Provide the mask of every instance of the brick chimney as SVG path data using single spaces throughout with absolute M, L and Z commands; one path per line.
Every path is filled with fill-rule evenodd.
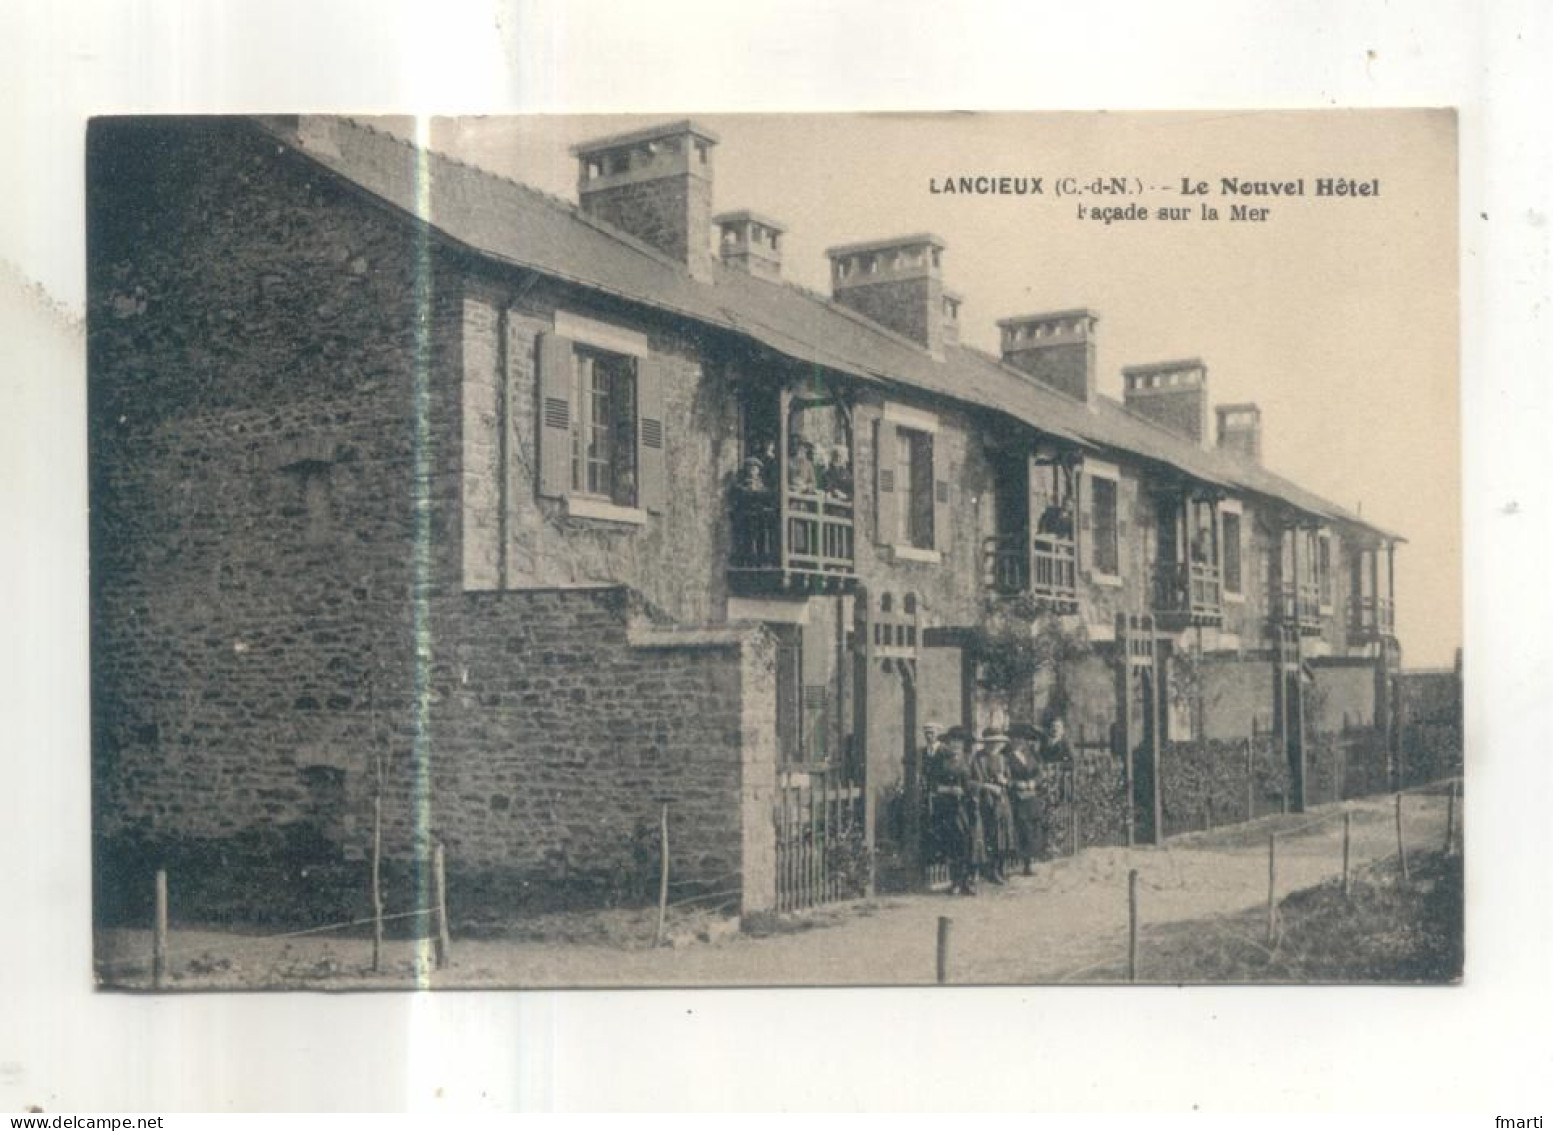
M 692 121 L 685 120 L 595 140 L 572 147 L 579 162 L 578 194 L 582 212 L 615 226 L 687 265 L 694 278 L 711 281 L 711 235 L 712 151 L 718 140 L 716 134 Z
M 943 240 L 933 234 L 919 234 L 829 248 L 826 253 L 831 262 L 833 300 L 924 346 L 933 357 L 942 358 L 945 319 L 942 271 Z
M 1002 361 L 1028 375 L 1038 382 L 1085 403 L 1093 403 L 1096 391 L 1095 332 L 1098 316 L 1091 309 L 1078 309 L 1025 315 L 999 320 Z
M 1234 453 L 1259 464 L 1262 458 L 1261 435 L 1261 415 L 1259 407 L 1254 402 L 1216 406 L 1217 448 Z
M 1128 409 L 1200 446 L 1207 442 L 1207 369 L 1202 360 L 1193 358 L 1124 368 L 1124 400 Z
M 777 279 L 781 277 L 782 243 L 785 226 L 770 218 L 748 210 L 722 213 L 712 219 L 718 230 L 718 249 L 721 260 L 727 265 L 739 268 L 758 277 Z

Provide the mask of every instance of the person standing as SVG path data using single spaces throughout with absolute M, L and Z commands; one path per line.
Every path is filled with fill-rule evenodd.
M 933 778 L 935 766 L 943 755 L 942 728 L 937 722 L 929 722 L 923 726 L 924 742 L 918 753 L 917 772 L 919 796 L 913 803 L 918 804 L 921 858 L 924 865 L 931 865 L 943 862 L 946 858 L 938 842 L 933 817 L 934 805 Z
M 1061 776 L 1060 801 L 1071 808 L 1077 805 L 1076 761 L 1074 751 L 1066 736 L 1064 720 L 1058 712 L 1048 710 L 1043 717 L 1044 735 L 1041 745 L 1041 760 L 1060 768 Z
M 1007 761 L 1004 755 L 1008 737 L 999 729 L 989 727 L 984 731 L 981 746 L 972 760 L 971 775 L 976 783 L 985 849 L 986 875 L 990 882 L 1002 885 L 1006 880 L 1005 868 L 1012 849 L 1012 812 L 1008 795 L 1009 777 Z
M 1014 854 L 1022 863 L 1022 875 L 1033 875 L 1033 862 L 1039 851 L 1039 801 L 1037 791 L 1039 763 L 1031 744 L 1044 738 L 1039 729 L 1027 723 L 1010 726 L 1009 772 L 1014 834 Z
M 944 734 L 928 771 L 931 834 L 936 859 L 948 862 L 952 893 L 974 895 L 982 856 L 981 831 L 975 785 L 970 772 L 970 760 L 965 751 L 971 736 L 963 727 L 954 727 Z

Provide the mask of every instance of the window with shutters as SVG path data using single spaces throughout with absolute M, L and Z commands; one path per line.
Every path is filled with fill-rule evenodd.
M 537 347 L 540 374 L 538 494 L 565 501 L 570 515 L 641 524 L 649 512 L 662 512 L 667 504 L 663 383 L 660 363 L 646 352 L 645 338 L 573 317 L 565 323 L 575 337 L 558 333 L 541 333 Z
M 953 493 L 940 454 L 934 452 L 939 420 L 931 413 L 892 402 L 886 404 L 881 418 L 875 422 L 875 530 L 877 542 L 889 547 L 894 559 L 929 564 L 939 564 L 952 532 L 948 513 Z
M 900 427 L 897 431 L 896 477 L 906 495 L 899 510 L 900 524 L 898 543 L 920 550 L 933 550 L 935 546 L 935 490 L 932 434 Z
M 1115 479 L 1090 475 L 1092 522 L 1091 528 L 1092 548 L 1092 567 L 1094 572 L 1112 577 L 1119 576 L 1118 484 Z

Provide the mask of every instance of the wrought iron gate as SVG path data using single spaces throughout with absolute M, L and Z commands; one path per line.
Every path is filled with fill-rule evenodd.
M 866 892 L 870 862 L 864 835 L 864 787 L 841 780 L 839 772 L 831 769 L 783 770 L 779 776 L 774 814 L 776 843 L 776 887 L 778 911 L 800 910 L 825 902 L 862 896 Z

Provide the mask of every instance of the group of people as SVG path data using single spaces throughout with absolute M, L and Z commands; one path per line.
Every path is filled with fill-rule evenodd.
M 827 453 L 818 452 L 813 442 L 795 438 L 791 446 L 787 463 L 788 490 L 797 495 L 821 495 L 840 501 L 850 501 L 854 489 L 850 455 L 845 445 L 836 445 Z M 780 480 L 776 444 L 768 443 L 760 454 L 748 457 L 741 467 L 738 483 L 741 490 L 751 493 L 774 492 Z
M 1004 884 L 1012 867 L 1021 863 L 1024 875 L 1030 875 L 1039 849 L 1039 806 L 1037 780 L 1042 762 L 1071 764 L 1072 754 L 1062 718 L 1049 714 L 1040 728 L 1023 724 L 1008 729 L 987 728 L 979 740 L 961 725 L 942 732 L 936 724 L 925 726 L 924 766 L 928 812 L 927 829 L 929 860 L 949 864 L 951 892 L 974 895 L 982 878 L 993 884 Z

